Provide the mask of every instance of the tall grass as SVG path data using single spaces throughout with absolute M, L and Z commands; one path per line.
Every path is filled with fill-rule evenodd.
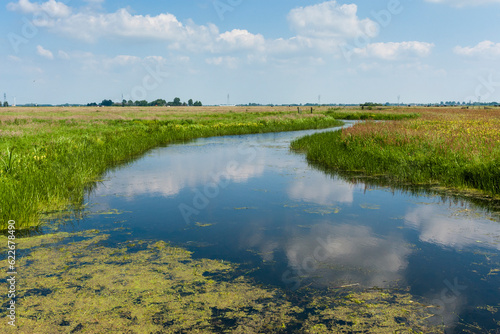
M 307 159 L 330 169 L 359 172 L 370 175 L 381 174 L 394 181 L 418 184 L 437 184 L 459 188 L 475 188 L 494 195 L 500 194 L 500 121 L 497 114 L 489 114 L 485 118 L 472 120 L 458 117 L 436 119 L 378 123 L 370 122 L 358 124 L 350 128 L 330 133 L 325 133 L 304 137 L 292 143 L 292 149 L 307 152 Z
M 69 206 L 77 207 L 82 205 L 86 189 L 109 168 L 134 158 L 150 149 L 161 145 L 203 137 L 284 131 L 329 127 L 339 125 L 340 122 L 331 117 L 285 117 L 275 114 L 276 120 L 264 120 L 261 114 L 249 114 L 212 117 L 207 120 L 198 115 L 186 119 L 142 120 L 107 120 L 89 121 L 74 119 L 16 119 L 2 122 L 0 149 L 0 229 L 5 229 L 8 220 L 16 220 L 18 228 L 27 228 L 38 225 L 44 214 L 65 209 Z
M 388 112 L 385 109 L 384 112 L 372 111 L 367 112 L 361 111 L 339 111 L 336 109 L 330 109 L 324 114 L 337 119 L 346 120 L 399 120 L 419 118 L 421 114 L 417 113 L 410 113 L 392 112 Z

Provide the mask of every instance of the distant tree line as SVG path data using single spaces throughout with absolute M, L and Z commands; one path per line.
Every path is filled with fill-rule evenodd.
M 188 102 L 181 102 L 181 98 L 177 97 L 172 101 L 168 102 L 163 99 L 159 99 L 149 102 L 145 100 L 131 101 L 133 100 L 124 100 L 120 103 L 116 103 L 111 100 L 104 100 L 99 104 L 95 103 L 88 103 L 87 106 L 120 106 L 124 107 L 129 106 L 201 106 L 203 105 L 201 101 L 193 101 L 193 99 L 189 99 Z

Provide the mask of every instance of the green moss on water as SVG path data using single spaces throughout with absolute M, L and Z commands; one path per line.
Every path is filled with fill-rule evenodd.
M 414 301 L 409 294 L 385 290 L 351 290 L 343 288 L 320 291 L 304 289 L 299 293 L 259 285 L 239 272 L 237 264 L 208 259 L 193 259 L 189 251 L 161 242 L 136 241 L 113 247 L 106 245 L 109 235 L 93 230 L 87 232 L 54 234 L 20 240 L 24 250 L 31 252 L 18 260 L 17 330 L 5 331 L 24 333 L 252 333 L 337 333 L 360 332 L 381 333 L 426 331 L 431 328 L 425 322 L 430 315 L 426 306 Z M 140 250 L 130 251 L 137 245 L 142 245 Z M 0 317 L 5 318 L 5 309 L 1 309 Z M 6 303 L 6 296 L 2 294 L 2 303 Z

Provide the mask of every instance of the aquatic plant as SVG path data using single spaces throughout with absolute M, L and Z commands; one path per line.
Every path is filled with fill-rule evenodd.
M 42 333 L 218 333 L 327 333 L 352 332 L 391 333 L 396 332 L 424 332 L 443 333 L 441 329 L 428 325 L 427 318 L 431 316 L 429 307 L 417 301 L 405 292 L 376 289 L 361 290 L 335 289 L 324 291 L 303 290 L 296 293 L 269 286 L 258 285 L 241 273 L 236 264 L 208 259 L 193 259 L 190 252 L 161 241 L 157 242 L 131 241 L 113 247 L 106 243 L 110 232 L 92 230 L 75 233 L 56 233 L 20 239 L 19 250 L 26 254 L 17 262 L 23 273 L 18 275 L 17 294 L 17 328 L 7 328 L 1 332 Z M 1 308 L 0 316 L 5 319 L 7 308 Z M 4 303 L 7 297 L 4 293 L 0 300 Z

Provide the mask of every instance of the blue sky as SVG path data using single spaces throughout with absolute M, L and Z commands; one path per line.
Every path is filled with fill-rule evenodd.
M 112 0 L 52 0 L 37 2 L 29 0 L 7 0 L 0 12 L 0 93 L 6 93 L 9 102 L 52 104 L 100 102 L 104 99 L 121 100 L 122 94 L 126 99 L 151 101 L 160 98 L 170 101 L 174 98 L 201 100 L 205 104 L 224 104 L 229 93 L 232 104 L 249 103 L 316 103 L 320 95 L 322 103 L 396 102 L 399 95 L 403 103 L 422 103 L 446 101 L 500 101 L 500 0 L 354 0 L 350 1 L 276 0 L 186 0 L 182 1 Z

